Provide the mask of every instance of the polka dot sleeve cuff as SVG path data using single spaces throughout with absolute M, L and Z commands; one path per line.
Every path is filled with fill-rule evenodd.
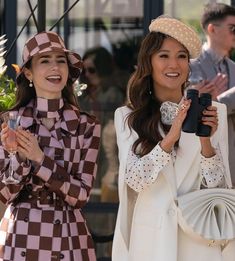
M 153 183 L 154 183 L 159 173 L 171 160 L 171 155 L 162 150 L 158 143 L 151 152 L 142 157 L 139 157 L 131 151 L 128 153 L 127 163 L 125 181 L 131 188 L 137 192 L 140 192 Z
M 217 153 L 216 155 L 210 158 L 205 158 L 202 154 L 201 157 L 201 169 L 202 181 L 202 185 L 205 187 L 211 188 L 216 187 L 223 187 L 225 184 L 225 180 L 224 176 L 225 170 L 223 163 L 219 155 L 221 154 Z

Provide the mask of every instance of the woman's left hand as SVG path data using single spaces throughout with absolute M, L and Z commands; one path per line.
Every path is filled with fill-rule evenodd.
M 20 128 L 18 128 L 17 133 L 16 131 L 18 145 L 17 152 L 18 152 L 20 157 L 23 159 L 26 157 L 28 159 L 36 162 L 39 163 L 43 160 L 44 154 L 40 148 L 38 142 L 37 137 L 28 131 L 26 131 Z
M 210 137 L 214 134 L 218 127 L 218 119 L 217 108 L 214 106 L 208 106 L 206 110 L 203 111 L 203 113 L 202 120 L 203 124 L 207 125 L 211 127 L 211 132 L 209 137 L 200 137 L 201 147 L 201 154 L 205 157 L 211 157 L 215 155 L 216 154 L 215 150 L 212 145 L 210 139 Z
M 211 130 L 210 137 L 214 134 L 218 127 L 218 120 L 217 107 L 213 106 L 208 106 L 206 110 L 203 111 L 202 118 L 202 123 L 211 127 Z

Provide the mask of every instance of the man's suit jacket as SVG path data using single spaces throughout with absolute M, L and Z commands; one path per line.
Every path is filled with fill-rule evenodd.
M 229 162 L 231 175 L 233 186 L 235 186 L 235 129 L 235 63 L 231 59 L 227 58 L 226 59 L 228 65 L 229 75 L 229 83 L 228 90 L 218 96 L 217 98 L 219 102 L 226 104 L 227 108 L 228 124 L 228 128 L 229 150 Z M 209 53 L 203 50 L 199 58 L 191 60 L 191 71 L 192 75 L 199 72 L 203 79 L 212 80 L 217 74 L 216 66 L 211 58 Z

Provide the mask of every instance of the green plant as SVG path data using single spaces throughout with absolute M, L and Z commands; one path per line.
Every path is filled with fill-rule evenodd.
M 15 97 L 16 89 L 14 80 L 9 77 L 6 73 L 7 66 L 5 64 L 5 60 L 4 55 L 6 52 L 4 49 L 4 45 L 7 40 L 5 37 L 5 35 L 4 35 L 0 37 L 0 112 L 3 111 L 4 111 L 10 108 L 14 105 L 15 101 Z
M 3 111 L 4 111 L 10 108 L 14 105 L 15 101 L 15 84 L 13 80 L 6 75 L 1 75 L 0 78 L 0 112 Z

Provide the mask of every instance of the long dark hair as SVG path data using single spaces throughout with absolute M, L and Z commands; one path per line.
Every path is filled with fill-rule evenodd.
M 138 138 L 133 145 L 133 151 L 138 155 L 142 156 L 150 152 L 162 138 L 162 136 L 159 132 L 159 124 L 161 124 L 165 132 L 169 131 L 170 126 L 163 125 L 160 120 L 160 110 L 161 102 L 154 96 L 153 91 L 152 69 L 151 60 L 152 55 L 158 51 L 163 44 L 164 40 L 168 37 L 164 34 L 157 32 L 150 32 L 144 39 L 141 44 L 140 50 L 138 56 L 137 68 L 128 83 L 128 105 L 132 110 L 127 119 L 128 126 L 137 132 Z
M 17 90 L 16 91 L 16 102 L 12 109 L 10 110 L 17 110 L 21 107 L 26 106 L 31 100 L 36 98 L 36 92 L 34 87 L 29 87 L 29 80 L 25 77 L 24 73 L 21 73 L 19 77 L 17 78 L 16 83 Z M 74 106 L 78 107 L 77 99 L 73 90 L 73 82 L 71 76 L 69 75 L 66 85 L 62 91 L 62 97 L 65 101 Z M 32 59 L 23 67 L 30 69 L 32 63 Z

